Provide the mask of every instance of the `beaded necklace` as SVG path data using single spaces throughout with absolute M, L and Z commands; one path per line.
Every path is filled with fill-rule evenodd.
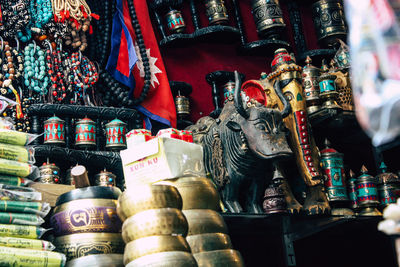
M 31 14 L 32 20 L 31 18 L 32 24 L 32 30 L 36 32 L 37 33 L 41 33 L 41 32 L 44 26 L 48 23 L 49 23 L 53 16 L 53 14 L 51 0 L 31 0 L 30 3 Z
M 8 39 L 12 39 L 16 36 L 23 41 L 27 41 L 28 36 L 24 35 L 23 31 L 29 23 L 31 18 L 29 7 L 29 0 L 0 0 L 0 4 L 2 13 L 2 24 L 0 27 L 0 32 L 2 36 Z M 30 33 L 25 33 L 28 35 Z
M 42 49 L 33 42 L 27 45 L 24 50 L 24 77 L 25 79 L 24 84 L 31 90 L 42 95 L 47 94 L 47 88 L 49 84 L 49 78 L 46 74 L 45 53 Z
M 65 67 L 63 63 L 65 54 L 62 53 L 62 49 L 60 41 L 58 41 L 59 45 L 57 45 L 56 49 L 53 51 L 51 45 L 48 41 L 48 47 L 46 51 L 46 59 L 51 85 L 48 98 L 48 102 L 53 103 L 62 103 L 65 98 L 67 97 L 67 93 L 66 84 L 64 80 L 64 73 Z

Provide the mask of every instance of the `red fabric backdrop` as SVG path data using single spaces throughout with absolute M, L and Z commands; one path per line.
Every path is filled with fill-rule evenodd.
M 269 57 L 251 56 L 242 56 L 237 53 L 237 48 L 241 42 L 229 44 L 201 43 L 194 44 L 181 48 L 161 48 L 161 51 L 168 75 L 169 81 L 183 81 L 192 85 L 193 89 L 191 96 L 191 119 L 194 123 L 199 118 L 209 114 L 214 108 L 212 103 L 211 88 L 205 79 L 206 74 L 214 71 L 221 70 L 232 71 L 237 70 L 246 75 L 246 80 L 259 78 L 261 72 L 270 72 L 270 65 L 272 60 L 273 50 Z M 240 4 L 241 12 L 245 27 L 248 41 L 258 40 L 255 24 L 251 13 L 250 0 L 239 0 Z M 310 49 L 318 48 L 316 36 L 310 12 L 310 6 L 302 6 L 301 11 L 304 30 L 308 47 Z M 286 25 L 286 37 L 296 53 L 291 26 L 286 6 L 281 4 Z M 187 33 L 193 32 L 193 26 L 187 1 L 186 0 L 182 10 L 183 15 L 187 26 Z M 198 7 L 202 26 L 208 25 L 204 5 L 199 2 Z M 230 20 L 230 24 L 234 26 L 234 16 L 230 0 L 225 0 L 229 12 Z M 158 34 L 157 28 L 154 27 L 156 34 Z

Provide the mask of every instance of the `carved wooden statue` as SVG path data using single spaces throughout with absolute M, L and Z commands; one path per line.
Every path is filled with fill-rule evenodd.
M 239 74 L 235 73 L 236 85 L 234 96 L 230 96 L 219 117 L 215 120 L 209 117 L 202 118 L 193 126 L 189 128 L 194 131 L 195 140 L 204 146 L 204 159 L 206 170 L 210 173 L 221 192 L 223 203 L 228 210 L 233 213 L 238 213 L 244 211 L 254 213 L 263 213 L 261 206 L 264 191 L 268 183 L 272 180 L 274 163 L 292 155 L 285 136 L 281 112 L 275 109 L 268 108 L 254 100 L 244 106 L 241 94 Z

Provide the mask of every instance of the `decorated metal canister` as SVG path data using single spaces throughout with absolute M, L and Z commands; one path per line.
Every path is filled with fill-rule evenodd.
M 359 214 L 362 215 L 381 215 L 379 211 L 375 208 L 379 205 L 378 197 L 377 184 L 376 178 L 368 174 L 368 169 L 362 165 L 361 174 L 358 178 L 356 183 L 357 197 L 357 201 L 359 206 L 361 210 Z
M 225 104 L 228 100 L 229 96 L 234 95 L 235 86 L 235 82 L 233 81 L 229 81 L 223 85 L 224 101 Z
M 330 147 L 331 145 L 329 141 L 325 138 L 325 148 L 321 152 L 321 163 L 325 176 L 325 187 L 329 201 L 333 202 L 336 201 L 348 201 L 349 199 L 347 193 L 346 187 L 344 167 L 343 158 L 343 154 Z
M 175 98 L 176 111 L 178 116 L 180 117 L 184 117 L 190 115 L 190 102 L 188 97 L 181 95 L 177 95 Z
M 112 173 L 105 170 L 103 172 L 102 170 L 99 174 L 95 175 L 95 184 L 98 186 L 110 186 L 108 187 L 116 186 L 116 176 Z
M 206 0 L 205 4 L 206 10 L 206 15 L 209 21 L 210 25 L 219 24 L 224 24 L 228 23 L 229 19 L 228 13 L 223 0 Z
M 319 86 L 318 79 L 320 75 L 320 69 L 312 65 L 312 59 L 308 56 L 305 61 L 307 65 L 303 67 L 302 80 L 304 91 L 304 95 L 306 100 L 308 113 L 312 113 L 318 111 L 320 108 L 320 100 L 319 96 L 320 90 Z
M 65 144 L 65 135 L 64 120 L 61 119 L 55 116 L 53 116 L 45 121 L 44 124 L 44 144 L 54 144 L 61 145 Z
M 115 150 L 119 150 L 126 149 L 126 126 L 127 124 L 122 121 L 118 119 L 115 119 L 105 125 L 106 133 L 106 148 L 108 149 Z
M 282 11 L 279 5 L 279 0 L 252 0 L 251 4 L 253 17 L 256 25 L 258 34 L 262 37 L 275 37 L 279 35 L 279 31 L 286 26 L 283 19 Z
M 184 20 L 180 11 L 176 10 L 171 10 L 165 15 L 166 23 L 167 21 L 167 26 L 170 32 L 173 33 L 181 33 L 185 31 L 186 26 Z
M 163 129 L 159 130 L 156 136 L 159 137 L 163 137 L 177 139 L 181 139 L 180 131 L 176 129 L 172 128 L 167 128 L 169 129 Z
M 389 205 L 389 204 L 396 203 L 397 200 L 400 196 L 400 182 L 399 178 L 396 174 L 387 172 L 387 167 L 384 162 L 382 162 L 379 168 L 379 173 L 376 178 L 377 179 L 379 199 L 380 201 L 380 206 L 382 209 Z
M 320 98 L 323 100 L 322 107 L 325 108 L 341 109 L 341 108 L 336 101 L 338 94 L 336 87 L 335 80 L 337 76 L 332 74 L 333 73 L 328 72 L 328 67 L 323 59 L 322 73 L 318 79 L 319 86 L 320 90 Z
M 76 124 L 75 139 L 75 144 L 77 147 L 81 147 L 85 148 L 92 147 L 96 145 L 96 129 L 95 122 L 89 118 L 85 117 L 77 122 Z
M 343 41 L 346 37 L 347 31 L 344 14 L 343 7 L 339 0 L 321 0 L 313 4 L 312 9 L 312 14 L 315 28 L 318 40 L 324 44 L 329 46 L 333 46 L 337 43 L 337 39 L 342 39 Z
M 126 134 L 126 138 L 128 149 L 133 147 L 138 144 L 143 143 L 151 139 L 152 137 L 151 132 L 150 130 L 142 129 L 135 129 L 133 130 L 132 130 Z
M 46 162 L 40 167 L 39 168 L 40 176 L 39 180 L 41 183 L 56 184 L 61 183 L 60 174 L 60 168 L 53 163 Z
M 357 187 L 356 189 L 357 178 L 352 170 L 350 170 L 349 174 L 349 178 L 347 182 L 348 186 L 349 197 L 351 202 L 350 201 L 350 206 L 353 210 L 357 210 L 359 207 L 357 199 Z

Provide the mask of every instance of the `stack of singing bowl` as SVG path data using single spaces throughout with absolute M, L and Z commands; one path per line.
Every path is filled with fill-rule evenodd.
M 124 248 L 121 232 L 122 223 L 117 214 L 116 209 L 118 197 L 122 194 L 121 190 L 115 187 L 92 186 L 76 189 L 60 195 L 56 202 L 56 206 L 50 221 L 53 228 L 55 237 L 54 244 L 57 250 L 65 254 L 68 261 L 67 266 L 83 266 L 87 267 L 92 266 L 124 266 L 122 260 L 122 255 Z M 114 265 L 107 264 L 112 261 Z
M 220 200 L 219 195 L 214 185 L 210 179 L 199 177 L 184 177 L 177 179 L 159 182 L 158 184 L 171 185 L 176 187 L 182 197 L 183 202 L 183 206 L 182 210 L 189 224 L 189 230 L 186 239 L 189 244 L 194 257 L 199 267 L 243 267 L 244 265 L 240 252 L 233 249 L 226 225 L 222 216 L 218 213 Z
M 189 246 L 185 238 L 188 232 L 188 223 L 182 211 L 182 199 L 178 191 L 175 187 L 168 185 L 142 185 L 127 190 L 119 197 L 117 207 L 117 213 L 123 222 L 122 231 L 122 236 L 126 244 L 124 255 L 124 264 L 128 267 L 143 267 L 147 266 L 156 267 L 197 267 L 196 261 L 193 257 Z

